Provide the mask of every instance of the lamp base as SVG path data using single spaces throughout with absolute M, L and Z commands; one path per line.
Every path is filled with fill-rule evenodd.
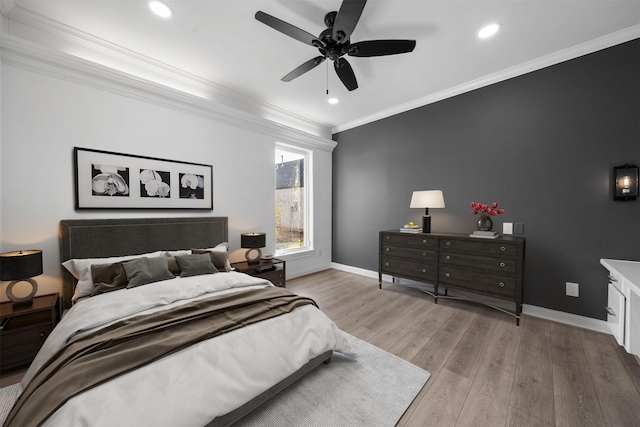
M 260 258 L 262 257 L 262 253 L 260 248 L 251 248 L 246 251 L 245 256 L 245 257 L 249 264 L 252 264 L 259 263 Z
M 428 215 L 424 215 L 423 218 L 422 232 L 425 233 L 430 233 L 431 231 L 431 217 Z
M 9 300 L 13 301 L 13 306 L 18 306 L 31 305 L 33 298 L 37 292 L 38 288 L 37 283 L 34 279 L 30 279 L 15 280 L 10 283 L 6 290 L 6 294 Z M 32 288 L 30 294 L 24 297 L 16 297 L 13 293 L 13 287 L 18 283 L 25 281 L 31 284 Z

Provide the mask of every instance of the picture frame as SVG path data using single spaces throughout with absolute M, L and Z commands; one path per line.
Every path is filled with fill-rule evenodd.
M 98 150 L 74 147 L 75 177 L 75 209 L 190 209 L 213 210 L 213 170 L 211 165 L 178 161 Z

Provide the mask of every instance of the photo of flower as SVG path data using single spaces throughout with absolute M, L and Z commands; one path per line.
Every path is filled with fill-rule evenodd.
M 170 172 L 158 171 L 147 169 L 142 169 L 140 172 L 140 181 L 141 185 L 140 192 L 140 197 L 149 197 L 168 198 L 170 195 Z
M 193 199 L 204 199 L 204 176 L 200 175 L 185 173 L 180 173 L 180 198 Z
M 129 177 L 129 169 L 124 167 L 96 164 L 92 164 L 92 180 L 91 184 L 93 196 L 129 196 L 129 187 L 128 183 Z

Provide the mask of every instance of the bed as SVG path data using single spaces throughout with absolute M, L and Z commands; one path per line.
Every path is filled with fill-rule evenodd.
M 44 425 L 219 426 L 230 425 L 309 372 L 329 360 L 333 351 L 354 355 L 345 335 L 307 298 L 297 296 L 262 279 L 229 270 L 227 247 L 229 220 L 225 217 L 192 217 L 92 220 L 63 220 L 60 224 L 61 259 L 64 264 L 62 302 L 67 312 L 40 350 L 21 383 L 21 395 L 4 426 Z M 167 270 L 177 277 L 163 277 Z

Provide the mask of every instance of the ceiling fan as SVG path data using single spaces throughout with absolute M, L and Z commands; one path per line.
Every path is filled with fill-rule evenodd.
M 321 55 L 302 64 L 281 79 L 283 81 L 288 82 L 311 70 L 323 62 L 328 58 L 334 62 L 335 71 L 342 82 L 349 91 L 357 89 L 358 85 L 355 75 L 351 66 L 344 56 L 367 57 L 390 55 L 412 52 L 416 44 L 416 40 L 375 40 L 350 43 L 350 37 L 356 26 L 366 4 L 366 0 L 344 0 L 338 12 L 333 11 L 326 14 L 324 21 L 327 28 L 317 37 L 295 26 L 263 12 L 259 11 L 254 15 L 257 20 L 294 39 L 317 48 Z

